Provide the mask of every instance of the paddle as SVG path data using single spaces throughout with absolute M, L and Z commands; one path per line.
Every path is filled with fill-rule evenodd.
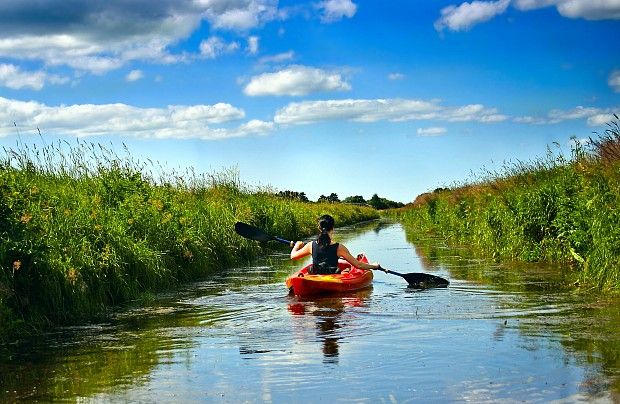
M 405 279 L 411 287 L 418 288 L 443 287 L 447 287 L 450 281 L 434 275 L 423 273 L 412 273 L 402 274 L 398 272 L 379 267 L 378 269 L 386 273 L 399 276 Z M 274 241 L 289 245 L 290 247 L 294 246 L 294 242 L 275 236 L 270 235 L 261 229 L 251 225 L 241 222 L 237 222 L 235 225 L 235 229 L 236 233 L 245 238 L 261 242 Z
M 294 242 L 278 237 L 269 235 L 264 231 L 258 228 L 248 224 L 240 222 L 235 223 L 235 229 L 236 233 L 243 237 L 256 241 L 263 242 L 272 241 L 277 241 L 281 243 L 286 244 L 293 248 Z
M 446 287 L 449 285 L 449 281 L 441 277 L 429 274 L 423 273 L 410 273 L 404 274 L 394 271 L 380 267 L 377 269 L 383 271 L 386 273 L 396 275 L 401 277 L 405 279 L 408 283 L 410 287 L 423 289 L 427 288 L 438 287 Z

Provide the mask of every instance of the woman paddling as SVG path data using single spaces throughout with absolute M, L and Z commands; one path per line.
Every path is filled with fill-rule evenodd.
M 335 222 L 333 218 L 329 215 L 322 215 L 318 221 L 318 226 L 320 233 L 317 239 L 310 243 L 305 244 L 301 241 L 296 242 L 290 254 L 291 259 L 296 260 L 312 254 L 313 263 L 310 274 L 333 274 L 338 272 L 338 261 L 339 257 L 343 258 L 354 267 L 367 270 L 376 269 L 380 268 L 379 263 L 374 263 L 370 264 L 358 261 L 343 244 L 333 242 L 332 238 Z

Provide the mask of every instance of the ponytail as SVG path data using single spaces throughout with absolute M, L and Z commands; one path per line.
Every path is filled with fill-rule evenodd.
M 320 246 L 325 247 L 329 246 L 331 243 L 331 239 L 326 229 L 321 229 L 321 233 L 318 237 L 317 242 Z
M 329 231 L 333 230 L 335 222 L 333 218 L 329 215 L 324 215 L 319 218 L 318 225 L 320 233 L 317 239 L 317 242 L 320 246 L 325 247 L 329 246 L 331 243 L 331 239 L 329 235 Z

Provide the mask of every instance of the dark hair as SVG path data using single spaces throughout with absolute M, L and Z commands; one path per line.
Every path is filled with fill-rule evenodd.
M 334 218 L 329 215 L 324 215 L 319 218 L 318 222 L 318 226 L 320 233 L 317 239 L 317 242 L 320 246 L 325 247 L 329 246 L 331 243 L 331 239 L 328 233 L 329 231 L 333 230 L 335 223 Z

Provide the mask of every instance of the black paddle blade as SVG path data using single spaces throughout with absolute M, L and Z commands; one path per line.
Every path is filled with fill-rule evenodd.
M 273 237 L 269 235 L 262 230 L 258 228 L 248 224 L 241 222 L 237 222 L 235 225 L 235 232 L 241 236 L 253 240 L 263 242 L 269 241 L 273 239 Z
M 429 274 L 423 273 L 409 273 L 400 275 L 408 282 L 409 287 L 424 289 L 427 288 L 440 288 L 449 286 L 449 281 L 441 277 Z

